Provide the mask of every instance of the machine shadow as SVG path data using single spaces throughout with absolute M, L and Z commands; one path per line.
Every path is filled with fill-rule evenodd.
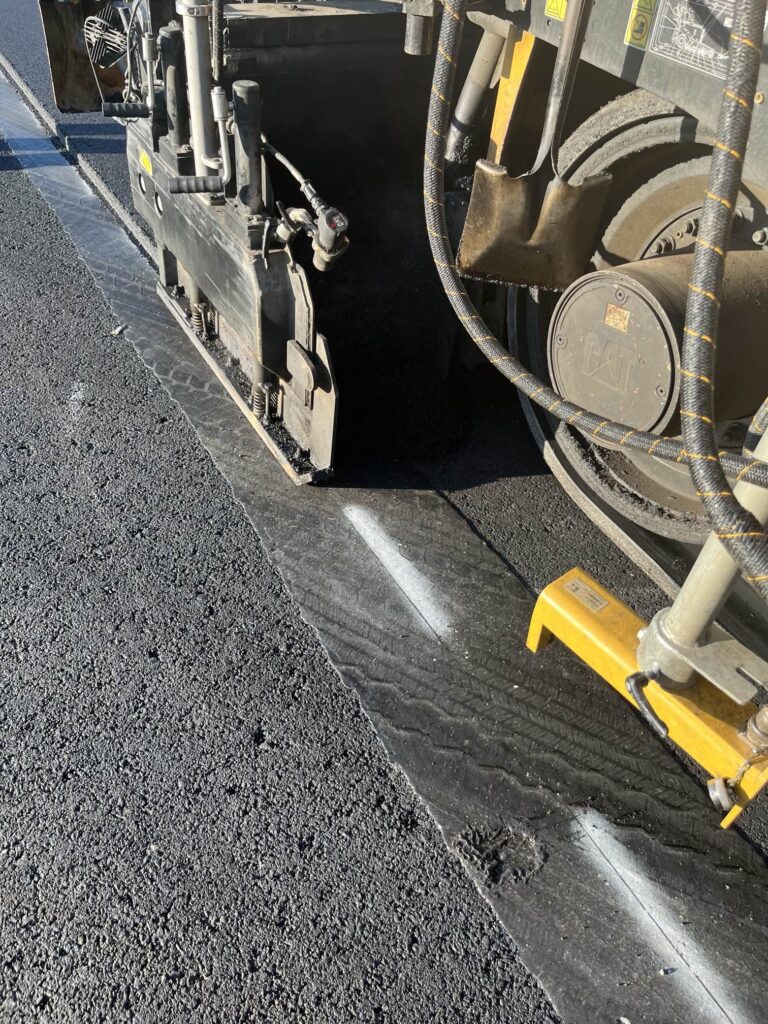
M 7 171 L 20 171 L 26 168 L 30 168 L 50 166 L 57 164 L 60 158 L 56 154 L 50 153 L 50 146 L 41 151 L 39 140 L 35 140 L 22 138 L 14 140 L 20 151 L 19 157 L 10 151 L 5 140 L 0 137 L 0 172 Z
M 59 123 L 58 130 L 62 138 L 66 140 L 68 147 L 85 156 L 92 155 L 124 155 L 126 147 L 125 130 L 113 121 L 104 120 L 103 122 L 86 122 L 82 121 L 68 122 L 64 121 Z
M 411 450 L 391 459 L 382 452 L 372 460 L 369 447 L 345 436 L 341 429 L 339 468 L 330 485 L 338 489 L 368 488 L 393 490 L 426 488 L 441 491 L 461 491 L 506 479 L 539 477 L 551 474 L 527 424 L 516 390 L 489 365 L 471 369 L 460 367 L 453 374 L 453 386 L 461 395 L 461 402 L 455 405 L 455 429 L 441 438 L 433 436 L 422 438 L 423 448 L 415 440 Z M 382 432 L 382 442 L 386 442 L 387 434 Z

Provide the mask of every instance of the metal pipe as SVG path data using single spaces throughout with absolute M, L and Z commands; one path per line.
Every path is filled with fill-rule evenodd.
M 222 155 L 221 160 L 221 172 L 220 174 L 222 186 L 226 187 L 231 182 L 233 175 L 233 170 L 229 142 L 229 138 L 226 119 L 223 121 L 218 121 L 220 147 Z
M 446 145 L 446 160 L 456 161 L 460 158 L 466 139 L 470 136 L 482 113 L 505 42 L 506 37 L 489 30 L 485 30 L 479 44 L 452 117 Z
M 220 155 L 215 164 L 221 168 L 221 178 L 223 187 L 228 185 L 232 178 L 233 172 L 228 133 L 229 106 L 225 90 L 220 86 L 215 86 L 212 91 L 212 107 L 214 119 L 218 127 Z
M 433 52 L 435 17 L 408 13 L 406 19 L 404 49 L 406 54 L 416 56 L 429 56 Z
M 141 47 L 142 59 L 144 63 L 147 76 L 147 92 L 146 103 L 150 113 L 154 110 L 155 102 L 155 69 L 158 57 L 158 50 L 155 38 L 151 33 L 143 33 L 141 41 Z
M 254 213 L 258 213 L 262 206 L 261 111 L 260 87 L 255 81 L 236 81 L 233 86 L 233 97 L 235 132 L 235 160 L 238 198 L 242 204 Z
M 657 618 L 641 639 L 638 652 L 638 660 L 643 670 L 659 669 L 662 677 L 679 686 L 685 686 L 694 680 L 694 670 L 675 654 L 674 648 L 693 648 L 703 639 L 721 611 L 740 575 L 740 569 L 716 533 L 712 533 L 706 542 L 672 606 L 664 612 L 661 622 Z M 768 524 L 768 490 L 741 480 L 734 488 L 734 495 L 742 506 L 754 515 L 761 524 Z M 754 452 L 755 459 L 768 462 L 768 434 L 764 434 Z
M 189 144 L 189 122 L 186 95 L 186 84 L 183 54 L 183 34 L 180 27 L 166 26 L 159 31 L 160 50 L 165 88 L 170 145 L 178 149 Z
M 186 0 L 177 0 L 176 11 L 181 16 L 185 48 L 188 88 L 191 138 L 197 176 L 205 176 L 216 151 L 216 135 L 211 98 L 212 86 L 211 46 L 209 24 L 210 5 L 191 3 Z

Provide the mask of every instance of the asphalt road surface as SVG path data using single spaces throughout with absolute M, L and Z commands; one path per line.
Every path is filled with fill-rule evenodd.
M 0 342 L 4 348 L 2 450 L 2 677 L 3 787 L 0 863 L 4 965 L 0 1005 L 11 1020 L 414 1020 L 552 1021 L 558 1017 L 400 773 L 391 767 L 354 698 L 341 682 L 277 576 L 245 517 L 181 413 L 125 344 L 110 335 L 114 322 L 55 217 L 6 155 L 1 171 Z M 574 508 L 547 472 L 503 383 L 491 377 L 482 399 L 472 393 L 471 429 L 459 449 L 420 464 L 423 471 L 532 592 L 579 562 L 642 612 L 654 611 L 661 599 L 657 589 Z M 34 0 L 0 0 L 0 48 L 53 113 Z M 121 200 L 130 207 L 121 130 L 97 116 L 59 119 L 60 128 L 90 160 Z
M 215 471 L 186 420 L 129 348 L 111 336 L 114 323 L 56 218 L 7 154 L 0 165 L 0 323 L 2 419 L 0 426 L 1 664 L 2 798 L 0 802 L 1 1010 L 4 1021 L 100 1021 L 555 1021 L 545 996 L 519 963 L 514 945 L 481 899 L 401 774 L 389 764 L 354 696 L 343 686 L 288 596 L 224 480 Z

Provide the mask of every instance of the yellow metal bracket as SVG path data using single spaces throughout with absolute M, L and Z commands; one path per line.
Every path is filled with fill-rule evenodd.
M 626 680 L 637 671 L 638 632 L 648 625 L 645 621 L 582 570 L 575 568 L 545 588 L 537 601 L 530 624 L 527 645 L 535 654 L 556 637 L 634 706 L 639 707 L 626 688 Z M 748 805 L 768 783 L 768 759 L 756 757 L 744 734 L 745 725 L 758 709 L 754 703 L 738 706 L 706 680 L 699 680 L 688 690 L 673 692 L 652 681 L 645 686 L 644 694 L 654 713 L 667 726 L 669 738 L 703 768 L 711 778 L 729 780 L 735 804 L 721 823 L 723 828 L 730 827 Z
M 510 31 L 502 57 L 501 74 L 491 130 L 488 158 L 496 163 L 501 163 L 504 149 L 512 119 L 518 107 L 524 80 L 532 61 L 537 42 L 534 36 L 525 32 L 521 33 Z

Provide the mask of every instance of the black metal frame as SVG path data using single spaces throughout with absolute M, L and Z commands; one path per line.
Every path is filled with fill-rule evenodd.
M 644 89 L 674 103 L 707 126 L 714 128 L 719 114 L 726 67 L 725 56 L 730 28 L 728 14 L 738 0 L 645 0 L 639 5 L 635 0 L 619 3 L 614 0 L 594 0 L 594 7 L 582 54 L 583 60 L 623 81 Z M 552 15 L 551 0 L 529 0 L 526 11 L 520 11 L 520 0 L 507 0 L 509 16 L 515 25 L 554 45 L 559 43 L 564 22 Z M 768 186 L 768 106 L 759 94 L 755 107 L 751 143 L 746 163 L 745 178 Z M 644 31 L 637 44 L 626 43 L 635 18 L 645 17 Z M 667 27 L 674 13 L 679 19 L 686 14 L 690 31 L 679 30 L 675 37 Z M 760 92 L 768 96 L 768 68 L 764 63 L 760 77 Z

